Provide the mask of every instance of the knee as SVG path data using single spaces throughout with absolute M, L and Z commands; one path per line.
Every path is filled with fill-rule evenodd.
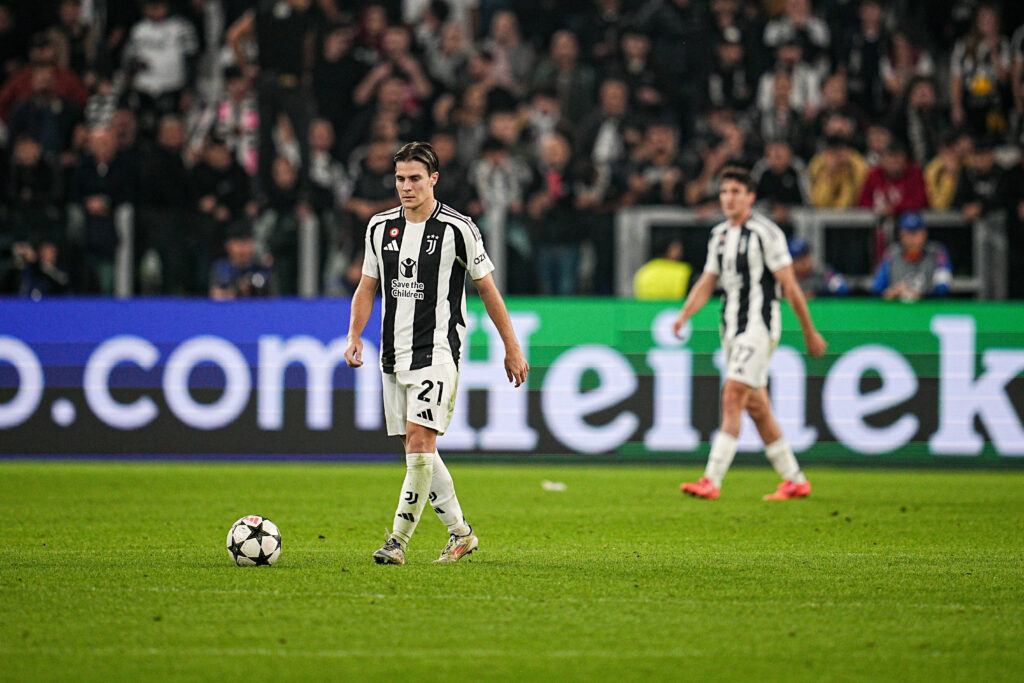
M 732 414 L 740 412 L 743 408 L 743 394 L 739 391 L 732 387 L 726 387 L 722 395 L 722 411 L 726 414 Z

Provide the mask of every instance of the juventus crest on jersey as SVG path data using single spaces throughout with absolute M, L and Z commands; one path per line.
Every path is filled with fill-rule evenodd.
M 404 208 L 399 207 L 377 214 L 368 222 L 362 273 L 381 282 L 383 309 L 381 333 L 381 369 L 386 373 L 413 370 L 444 363 L 459 363 L 466 331 L 465 277 L 467 273 L 476 281 L 495 269 L 485 251 L 480 231 L 472 220 L 438 201 L 430 217 L 420 224 L 406 221 Z
M 754 211 L 742 226 L 732 226 L 726 221 L 715 226 L 711 232 L 705 270 L 719 275 L 719 286 L 723 289 L 722 300 L 721 329 L 723 338 L 729 339 L 746 331 L 751 325 L 762 325 L 775 341 L 781 336 L 781 320 L 778 300 L 781 294 L 773 272 L 792 263 L 784 233 L 776 224 Z

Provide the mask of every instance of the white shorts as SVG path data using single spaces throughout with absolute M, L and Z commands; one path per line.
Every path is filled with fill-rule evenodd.
M 407 421 L 436 430 L 439 435 L 445 432 L 453 416 L 458 379 L 458 369 L 452 362 L 414 370 L 383 374 L 383 401 L 388 436 L 405 435 Z
M 722 340 L 722 345 L 726 368 L 726 379 L 733 379 L 757 390 L 768 385 L 768 371 L 771 355 L 779 340 L 771 338 L 767 331 L 761 328 L 752 328 L 731 338 Z

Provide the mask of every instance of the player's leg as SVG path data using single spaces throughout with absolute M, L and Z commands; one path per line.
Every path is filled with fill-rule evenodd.
M 435 430 L 409 421 L 406 428 L 405 444 L 407 469 L 398 506 L 394 517 L 393 536 L 399 540 L 403 547 L 407 545 L 419 521 L 429 497 L 437 435 Z
M 395 373 L 384 373 L 382 391 L 388 435 L 402 438 L 406 456 L 407 470 L 394 520 L 392 533 L 383 546 L 372 555 L 378 564 L 404 564 L 404 551 L 422 513 L 422 509 L 428 499 L 432 472 L 433 454 L 436 448 L 436 431 L 418 424 L 411 423 L 408 418 L 409 408 L 408 396 L 410 392 L 409 377 L 400 377 Z
M 743 409 L 752 390 L 750 386 L 733 379 L 727 379 L 722 389 L 721 402 L 722 419 L 719 429 L 713 438 L 704 476 L 696 482 L 685 483 L 681 485 L 681 492 L 697 497 L 713 499 L 719 496 L 722 481 L 735 456 Z
M 793 452 L 783 435 L 774 417 L 766 388 L 762 387 L 751 394 L 747 404 L 747 410 L 755 424 L 763 441 L 766 445 L 765 452 L 773 467 L 783 480 L 776 492 L 765 496 L 766 500 L 786 499 L 807 496 L 810 492 L 810 485 L 800 468 Z
M 435 450 L 429 499 L 431 505 L 441 521 L 447 528 L 450 534 L 458 536 L 463 536 L 470 533 L 470 527 L 465 521 L 459 501 L 456 494 L 453 480 L 439 453 Z
M 449 539 L 436 562 L 441 563 L 450 563 L 455 562 L 477 549 L 479 542 L 471 526 L 466 522 L 454 488 L 454 484 L 450 475 L 439 454 L 435 451 L 433 478 L 431 485 L 431 504 L 438 516 L 449 530 Z

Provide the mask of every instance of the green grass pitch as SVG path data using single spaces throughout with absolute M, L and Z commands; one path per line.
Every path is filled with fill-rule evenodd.
M 480 551 L 457 565 L 432 565 L 447 536 L 431 512 L 418 529 L 404 567 L 375 566 L 370 558 L 390 524 L 403 474 L 402 465 L 0 463 L 0 680 L 553 680 L 1022 680 L 1024 662 L 1024 472 L 828 469 L 809 467 L 815 494 L 808 500 L 777 503 L 760 501 L 777 480 L 768 468 L 734 468 L 718 502 L 681 498 L 677 483 L 700 474 L 697 467 L 474 465 L 455 462 L 451 468 L 465 510 L 481 539 Z M 284 553 L 272 568 L 237 568 L 223 548 L 230 523 L 248 513 L 267 515 L 283 529 Z M 565 482 L 564 492 L 542 490 L 544 479 Z

